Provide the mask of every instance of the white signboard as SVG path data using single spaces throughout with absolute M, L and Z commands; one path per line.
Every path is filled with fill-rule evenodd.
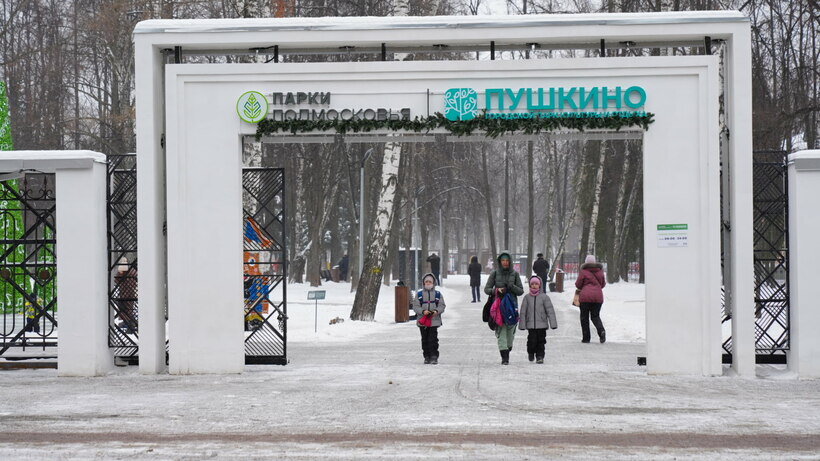
M 688 224 L 658 224 L 657 229 L 658 247 L 688 247 L 688 234 L 689 236 Z

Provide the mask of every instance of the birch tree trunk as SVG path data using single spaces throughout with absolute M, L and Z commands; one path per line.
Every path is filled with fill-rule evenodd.
M 595 183 L 595 187 L 592 199 L 593 201 L 590 222 L 593 227 L 590 232 L 589 249 L 593 254 L 596 253 L 596 241 L 598 226 L 597 226 L 599 210 L 600 198 L 604 167 L 605 147 L 602 142 L 600 146 Z M 581 255 L 583 258 L 585 255 Z
M 565 244 L 571 227 L 577 212 L 577 207 L 573 206 L 572 211 L 562 231 L 561 236 L 556 249 L 556 254 L 551 263 L 548 275 L 548 279 L 551 281 L 556 270 L 556 266 L 563 253 Z
M 492 253 L 491 257 L 494 261 L 498 253 L 494 226 L 495 220 L 493 216 L 490 190 L 489 183 L 489 177 L 486 150 L 486 144 L 482 142 L 481 150 L 483 177 L 483 187 L 485 207 L 487 215 L 488 226 Z
M 388 251 L 385 263 L 385 269 L 383 275 L 383 284 L 389 286 L 392 278 L 391 275 L 396 264 L 395 263 L 401 238 L 401 223 L 397 214 L 392 220 L 393 224 L 390 231 L 389 240 Z M 403 156 L 400 160 L 400 165 L 399 172 L 397 177 L 398 181 L 394 199 L 396 203 L 396 213 L 399 213 L 402 207 L 402 203 L 406 201 L 407 195 L 405 189 L 407 170 L 406 166 L 407 162 L 407 156 Z M 394 274 L 397 278 L 399 274 Z
M 613 264 L 616 264 L 618 269 L 617 274 L 621 280 L 628 281 L 628 263 L 630 262 L 625 260 L 626 250 L 630 235 L 629 219 L 635 202 L 635 188 L 639 186 L 637 185 L 640 158 L 634 147 L 627 140 L 626 149 L 626 163 L 624 167 L 624 174 L 621 186 L 620 197 L 614 232 Z M 610 280 L 613 282 L 618 280 Z
M 387 255 L 389 232 L 398 209 L 399 201 L 395 200 L 398 181 L 398 176 L 401 159 L 401 144 L 397 142 L 388 142 L 385 146 L 382 171 L 382 187 L 375 218 L 370 227 L 370 243 L 366 249 L 363 266 L 350 316 L 351 320 L 373 321 L 379 296 L 381 276 L 384 270 L 383 265 Z
M 595 155 L 600 147 L 600 141 L 584 141 L 582 145 L 582 158 L 579 169 L 581 179 L 579 185 L 576 189 L 581 216 L 581 230 L 579 250 L 579 258 L 583 259 L 589 248 L 589 236 L 591 227 L 592 195 L 594 192 L 593 182 L 592 178 L 598 173 L 592 169 L 597 167 L 594 163 Z
M 527 247 L 526 268 L 522 268 L 522 273 L 528 277 L 532 272 L 532 258 L 534 254 L 533 239 L 534 241 L 534 180 L 533 176 L 534 162 L 534 150 L 533 141 L 527 141 L 527 169 L 528 205 L 527 243 Z

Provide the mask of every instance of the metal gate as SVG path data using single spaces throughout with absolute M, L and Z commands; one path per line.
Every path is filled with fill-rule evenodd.
M 754 155 L 753 172 L 753 211 L 755 299 L 755 346 L 757 363 L 786 363 L 786 353 L 789 349 L 789 253 L 788 230 L 788 196 L 787 153 L 783 151 L 755 151 Z M 732 341 L 730 336 L 724 340 L 724 362 L 731 362 Z M 731 320 L 731 312 L 728 312 L 724 303 L 724 322 Z
M 35 358 L 56 358 L 57 334 L 56 260 L 55 249 L 56 237 L 55 214 L 56 207 L 54 174 L 33 173 L 24 175 L 19 179 L 0 182 L 0 309 L 4 323 L 0 332 L 0 357 L 9 360 Z
M 243 182 L 244 283 L 245 364 L 286 364 L 287 312 L 286 303 L 287 295 L 287 266 L 285 254 L 285 229 L 284 170 L 280 168 L 244 168 L 242 176 Z
M 137 197 L 136 154 L 108 155 L 107 184 L 108 255 L 108 301 L 111 314 L 109 318 L 109 347 L 114 348 L 114 356 L 128 363 L 137 364 L 138 354 L 138 308 L 137 285 Z
M 754 152 L 754 240 L 756 343 L 756 353 L 764 362 L 777 361 L 765 356 L 779 355 L 785 360 L 785 353 L 789 348 L 789 256 L 788 233 L 788 194 L 787 153 L 783 151 Z

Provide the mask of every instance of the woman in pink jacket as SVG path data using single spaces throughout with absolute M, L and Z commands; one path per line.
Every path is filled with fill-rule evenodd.
M 582 332 L 582 343 L 590 343 L 590 330 L 589 325 L 590 317 L 596 329 L 601 343 L 606 342 L 606 336 L 604 327 L 600 317 L 600 311 L 604 300 L 602 290 L 606 283 L 605 277 L 602 264 L 597 263 L 594 255 L 587 255 L 585 262 L 581 267 L 580 272 L 576 281 L 576 292 L 579 296 L 580 306 L 580 320 Z

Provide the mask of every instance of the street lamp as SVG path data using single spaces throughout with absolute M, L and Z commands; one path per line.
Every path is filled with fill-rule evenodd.
M 359 278 L 361 278 L 363 268 L 364 248 L 364 200 L 365 181 L 364 176 L 364 170 L 366 162 L 372 154 L 374 149 L 371 148 L 366 151 L 361 160 L 360 165 L 360 186 L 359 219 L 359 249 L 358 260 L 360 274 Z
M 441 246 L 441 260 L 444 261 L 444 270 L 445 276 L 447 270 L 449 266 L 449 254 L 445 255 L 444 252 L 443 231 L 442 208 L 447 202 L 442 202 L 439 206 L 439 242 Z M 443 277 L 441 274 L 441 266 L 440 271 L 438 283 L 441 286 L 443 286 Z
M 417 236 L 419 231 L 418 226 L 418 196 L 425 188 L 424 184 L 416 188 L 414 195 L 414 230 L 413 235 L 415 242 L 413 246 L 414 262 L 414 273 L 412 283 L 413 290 L 416 290 L 419 276 L 419 265 L 418 242 Z

